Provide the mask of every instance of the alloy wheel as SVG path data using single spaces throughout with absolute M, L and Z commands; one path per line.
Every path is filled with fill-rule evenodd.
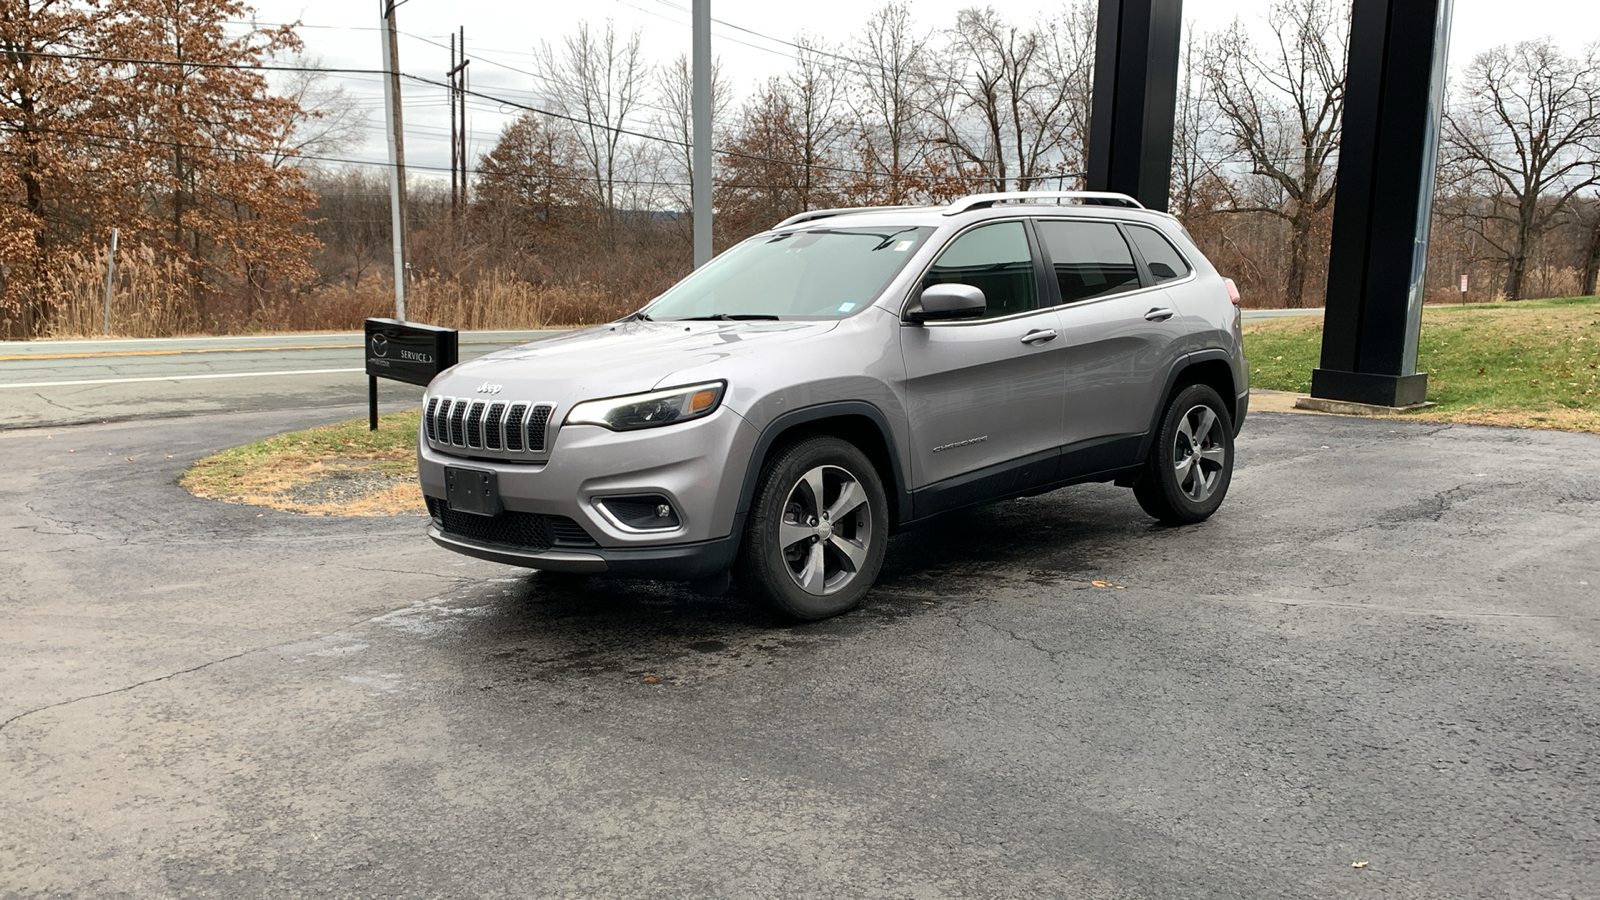
M 791 488 L 784 505 L 779 532 L 780 547 L 789 575 L 802 590 L 815 595 L 828 595 L 843 589 L 852 582 L 868 559 L 872 538 L 872 520 L 867 493 L 854 475 L 839 466 L 823 465 L 807 470 Z
M 1175 431 L 1172 457 L 1176 482 L 1180 491 L 1190 500 L 1197 503 L 1204 502 L 1215 492 L 1227 460 L 1227 444 L 1223 421 L 1209 405 L 1199 404 L 1188 410 L 1181 418 Z

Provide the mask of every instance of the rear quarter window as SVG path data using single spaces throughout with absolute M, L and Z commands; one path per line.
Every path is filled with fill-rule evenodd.
M 1147 263 L 1156 284 L 1182 279 L 1192 273 L 1193 269 L 1186 259 L 1172 244 L 1169 240 L 1156 229 L 1147 226 L 1130 224 L 1126 226 L 1128 233 Z

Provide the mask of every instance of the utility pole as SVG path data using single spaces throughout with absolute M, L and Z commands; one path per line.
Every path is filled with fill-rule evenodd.
M 712 258 L 712 116 L 710 26 L 710 0 L 693 0 L 692 13 L 693 34 L 692 43 L 692 117 L 693 121 L 691 190 L 692 194 L 693 252 L 694 265 L 697 269 Z
M 405 247 L 406 189 L 398 50 L 398 35 L 394 12 L 406 0 L 379 0 L 382 31 L 383 64 L 387 76 L 384 81 L 386 100 L 385 106 L 390 169 L 395 297 L 395 318 L 404 321 L 406 316 L 405 294 L 406 258 Z
M 115 258 L 118 247 L 118 229 L 114 226 L 109 247 L 107 272 L 105 292 L 105 303 L 103 333 L 108 336 L 111 312 L 111 306 L 114 282 Z
M 459 164 L 457 139 L 456 90 L 455 79 L 457 60 L 455 34 L 449 36 L 450 67 L 447 71 L 448 92 L 448 105 L 450 110 L 451 184 L 451 210 L 453 218 L 457 213 L 459 202 L 457 174 Z
M 451 180 L 452 216 L 456 215 L 467 204 L 468 171 L 466 105 L 466 68 L 470 63 L 465 54 L 464 27 L 460 27 L 459 42 L 456 35 L 451 35 L 451 67 L 447 73 L 449 83 L 451 120 Z

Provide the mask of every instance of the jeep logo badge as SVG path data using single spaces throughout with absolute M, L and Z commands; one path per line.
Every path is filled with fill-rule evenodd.
M 501 391 L 502 386 L 498 384 L 492 384 L 486 382 L 477 388 L 477 393 L 497 394 Z

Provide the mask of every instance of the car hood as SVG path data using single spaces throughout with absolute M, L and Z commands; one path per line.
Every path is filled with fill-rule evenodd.
M 838 321 L 650 322 L 636 320 L 594 327 L 494 352 L 456 366 L 437 377 L 429 387 L 430 395 L 491 398 L 511 401 L 548 402 L 567 407 L 584 400 L 616 396 L 669 386 L 673 373 L 714 363 L 718 360 L 761 352 L 827 333 L 837 327 Z

